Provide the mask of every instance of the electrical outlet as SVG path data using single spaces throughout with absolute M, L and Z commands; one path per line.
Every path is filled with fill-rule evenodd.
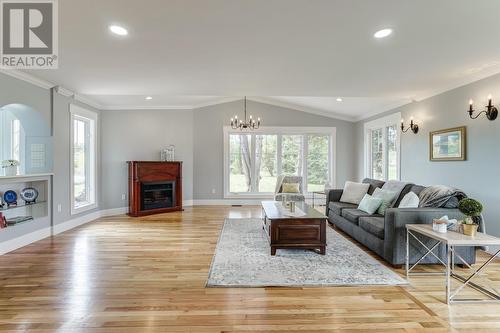
M 57 210 L 60 214 L 62 210 L 62 205 L 60 204 L 58 204 L 57 206 Z
M 212 189 L 212 194 L 216 194 L 216 189 Z
M 122 198 L 121 196 L 122 200 L 124 200 L 126 199 L 126 194 L 122 194 Z

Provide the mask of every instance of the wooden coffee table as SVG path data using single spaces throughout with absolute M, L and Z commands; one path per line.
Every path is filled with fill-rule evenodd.
M 263 217 L 263 228 L 269 240 L 271 249 L 271 255 L 275 255 L 277 249 L 311 249 L 323 255 L 326 253 L 326 220 L 328 218 L 304 202 L 296 202 L 296 215 L 302 216 L 290 216 L 291 214 L 287 208 L 283 208 L 281 202 L 271 201 L 262 201 Z M 297 214 L 297 212 L 303 212 L 303 214 Z

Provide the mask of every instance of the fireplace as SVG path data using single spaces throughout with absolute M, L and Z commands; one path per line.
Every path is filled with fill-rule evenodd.
M 141 183 L 141 210 L 143 211 L 162 208 L 169 208 L 174 207 L 175 197 L 175 181 L 168 181 L 164 182 L 153 182 Z
M 136 217 L 141 216 L 160 213 L 164 213 L 182 210 L 182 162 L 178 161 L 173 162 L 141 161 L 129 161 L 129 215 Z

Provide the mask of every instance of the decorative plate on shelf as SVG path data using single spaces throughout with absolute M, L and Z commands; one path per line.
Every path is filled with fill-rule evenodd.
M 5 203 L 10 206 L 11 205 L 16 205 L 17 203 L 17 196 L 16 192 L 12 190 L 9 190 L 5 192 L 3 196 L 4 198 Z
M 39 193 L 38 192 L 35 188 L 29 187 L 28 188 L 24 188 L 20 193 L 21 198 L 28 204 L 35 203 L 37 198 L 38 198 Z

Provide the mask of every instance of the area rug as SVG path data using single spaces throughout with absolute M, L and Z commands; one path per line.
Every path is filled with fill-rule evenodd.
M 397 274 L 383 265 L 331 228 L 327 226 L 327 255 L 321 255 L 309 250 L 278 249 L 275 256 L 270 256 L 270 247 L 262 226 L 262 222 L 258 219 L 226 219 L 223 226 L 212 262 L 206 287 L 256 287 L 279 286 L 293 287 L 314 286 L 387 285 L 399 285 L 408 283 Z

